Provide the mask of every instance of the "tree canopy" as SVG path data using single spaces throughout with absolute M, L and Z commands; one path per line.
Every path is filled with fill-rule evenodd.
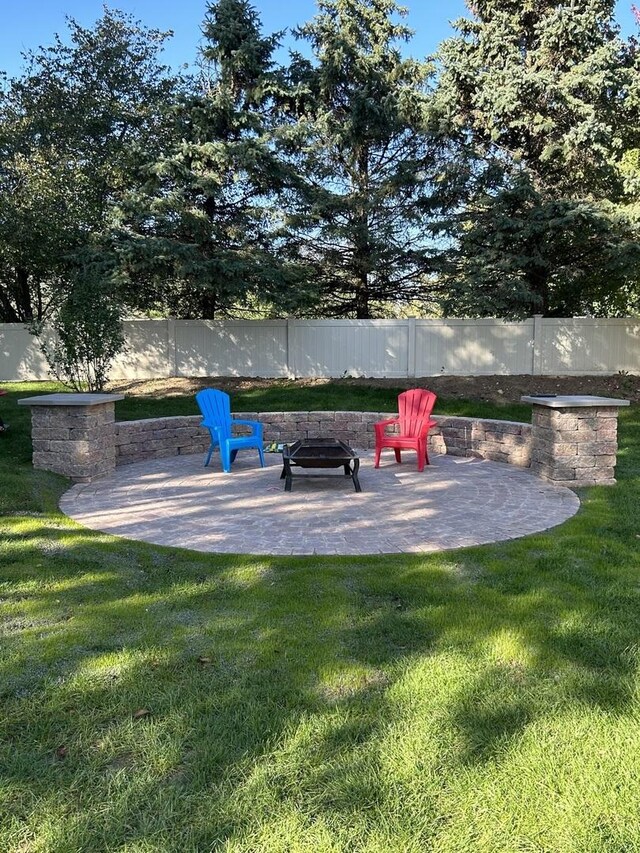
M 521 3 L 514 0 L 479 0 L 470 5 L 474 17 L 456 22 L 457 36 L 443 43 L 437 101 L 443 127 L 457 142 L 463 167 L 455 172 L 456 187 L 450 209 L 440 226 L 452 241 L 447 260 L 447 307 L 470 313 L 507 315 L 601 313 L 626 311 L 637 283 L 639 223 L 628 206 L 629 198 L 623 167 L 625 156 L 640 145 L 640 70 L 636 42 L 621 40 L 610 0 L 583 0 L 566 5 L 548 0 Z
M 311 49 L 313 58 L 307 61 L 297 54 L 294 80 L 306 93 L 291 131 L 293 159 L 299 179 L 287 196 L 288 247 L 312 271 L 317 290 L 317 311 L 330 316 L 372 317 L 387 302 L 408 302 L 422 295 L 434 248 L 426 237 L 425 221 L 429 210 L 432 178 L 436 165 L 436 143 L 429 127 L 429 83 L 434 69 L 429 63 L 401 57 L 401 47 L 412 33 L 403 22 L 405 11 L 392 0 L 318 0 L 318 15 L 296 33 Z
M 0 307 L 2 319 L 15 322 L 41 320 L 64 299 L 75 266 L 84 264 L 90 251 L 100 254 L 102 267 L 111 245 L 109 236 L 123 197 L 140 178 L 140 168 L 163 138 L 164 105 L 174 97 L 175 82 L 157 58 L 167 34 L 147 29 L 122 13 L 108 10 L 92 29 L 83 28 L 75 20 L 69 20 L 69 45 L 57 37 L 53 46 L 29 55 L 25 75 L 9 81 L 0 95 Z
M 94 294 L 110 329 L 128 312 L 193 317 L 284 315 L 376 317 L 435 300 L 443 313 L 521 317 L 533 314 L 622 314 L 640 308 L 640 48 L 637 39 L 620 37 L 611 0 L 524 0 L 476 0 L 432 61 L 407 56 L 410 33 L 405 10 L 393 0 L 318 0 L 316 17 L 295 31 L 299 47 L 284 57 L 281 33 L 265 34 L 257 11 L 248 0 L 212 0 L 205 7 L 199 72 L 176 75 L 158 59 L 167 34 L 148 29 L 123 13 L 107 10 L 91 29 L 70 20 L 68 36 L 28 56 L 26 70 L 0 90 L 0 321 L 41 324 L 48 319 L 78 329 Z

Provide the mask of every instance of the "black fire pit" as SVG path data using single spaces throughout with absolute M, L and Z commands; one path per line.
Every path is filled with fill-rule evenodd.
M 281 479 L 285 479 L 285 491 L 291 491 L 293 475 L 291 466 L 297 466 L 303 468 L 336 468 L 343 467 L 345 476 L 351 477 L 356 492 L 362 492 L 358 477 L 359 459 L 355 451 L 342 441 L 334 438 L 300 439 L 289 445 L 285 445 L 283 452 L 283 467 Z M 307 476 L 328 476 L 320 474 Z

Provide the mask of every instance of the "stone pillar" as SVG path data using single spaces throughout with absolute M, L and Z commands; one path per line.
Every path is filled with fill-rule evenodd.
M 543 479 L 559 485 L 575 488 L 586 486 L 615 484 L 615 471 L 617 448 L 617 422 L 619 407 L 628 406 L 630 401 L 592 396 L 522 396 L 521 401 L 533 404 L 531 443 L 531 471 Z
M 22 399 L 17 404 L 30 406 L 32 411 L 33 464 L 35 468 L 51 471 L 68 477 L 77 482 L 87 482 L 113 472 L 116 464 L 115 443 L 115 402 L 124 399 L 123 395 L 116 394 L 70 393 L 60 393 Z

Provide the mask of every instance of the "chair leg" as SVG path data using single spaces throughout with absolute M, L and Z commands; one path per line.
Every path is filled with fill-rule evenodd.
M 418 471 L 421 472 L 424 470 L 426 453 L 426 448 L 421 441 L 417 447 L 417 455 Z
M 225 443 L 221 443 L 220 450 L 221 459 L 223 471 L 226 473 L 230 473 L 231 467 L 231 462 L 229 445 Z
M 375 450 L 374 467 L 379 468 L 380 459 L 381 451 L 381 447 L 376 445 Z
M 258 447 L 257 447 L 259 455 L 261 466 L 264 469 L 265 465 L 264 453 L 262 445 L 258 445 Z
M 213 442 L 209 447 L 204 464 L 204 467 L 208 467 L 214 448 Z
M 429 442 L 425 441 L 425 460 L 427 465 L 430 465 L 430 462 L 428 452 L 428 443 Z
M 400 448 L 394 448 L 396 462 L 401 464 L 401 453 Z

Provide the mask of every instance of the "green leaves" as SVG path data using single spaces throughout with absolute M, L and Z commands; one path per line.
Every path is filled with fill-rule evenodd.
M 427 64 L 401 58 L 398 45 L 409 37 L 410 31 L 398 20 L 405 12 L 390 0 L 320 0 L 318 16 L 297 31 L 298 37 L 307 41 L 315 59 L 305 67 L 304 81 L 310 93 L 298 119 L 295 158 L 300 179 L 287 198 L 288 218 L 287 249 L 303 265 L 318 288 L 320 302 L 315 311 L 331 316 L 370 317 L 381 311 L 385 301 L 409 302 L 423 292 L 425 271 L 429 268 L 429 245 L 420 226 L 431 195 L 427 177 L 434 173 L 434 148 L 426 128 L 429 111 L 428 83 L 433 69 Z
M 56 38 L 54 45 L 29 56 L 29 65 L 23 77 L 12 80 L 0 97 L 0 152 L 3 158 L 0 173 L 0 321 L 44 321 L 52 306 L 60 302 L 71 287 L 79 258 L 89 245 L 109 255 L 111 230 L 124 194 L 141 179 L 143 165 L 162 144 L 167 126 L 163 104 L 172 98 L 176 83 L 156 60 L 167 34 L 142 28 L 123 13 L 107 10 L 91 30 L 70 19 L 69 45 Z
M 460 154 L 471 162 L 466 181 L 458 171 L 456 211 L 442 218 L 442 232 L 453 241 L 444 266 L 444 280 L 453 284 L 447 302 L 448 310 L 517 316 L 540 312 L 556 314 L 630 310 L 629 291 L 638 285 L 636 244 L 640 222 L 628 208 L 621 159 L 627 149 L 637 147 L 640 128 L 640 82 L 638 59 L 632 43 L 621 41 L 612 18 L 612 4 L 603 0 L 586 0 L 563 7 L 548 1 L 532 6 L 497 0 L 474 3 L 475 22 L 458 24 L 459 35 L 441 45 L 442 72 L 436 97 L 438 109 L 449 132 L 457 136 Z

